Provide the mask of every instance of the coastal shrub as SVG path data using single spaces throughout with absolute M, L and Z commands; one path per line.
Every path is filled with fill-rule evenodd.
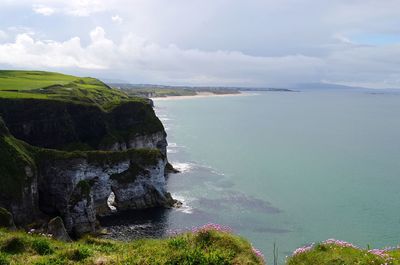
M 232 264 L 233 259 L 234 257 L 234 253 L 230 251 L 222 251 L 218 249 L 217 249 L 209 251 L 205 255 L 205 259 L 206 263 L 204 264 L 211 264 L 220 265 L 218 264 L 225 265 Z
M 0 227 L 11 227 L 13 225 L 12 216 L 10 212 L 9 212 L 5 209 L 1 207 L 0 208 Z
M 103 253 L 106 254 L 115 252 L 118 248 L 117 245 L 112 242 L 102 239 L 91 237 L 87 236 L 89 237 L 84 238 L 83 241 L 84 242 L 89 245 L 90 245 L 90 247 Z
M 52 257 L 50 258 L 45 258 L 42 260 L 35 262 L 34 265 L 62 265 L 67 264 L 67 261 L 62 257 Z
M 88 247 L 79 245 L 77 248 L 70 250 L 65 253 L 65 257 L 70 260 L 72 261 L 76 261 L 77 262 L 82 261 L 91 256 L 91 251 Z
M 179 233 L 167 239 L 143 239 L 126 242 L 115 241 L 87 236 L 75 242 L 69 243 L 55 240 L 19 231 L 0 230 L 0 265 L 5 264 L 63 265 L 70 264 L 112 264 L 173 265 L 190 264 L 205 265 L 248 264 L 261 265 L 265 263 L 255 255 L 250 244 L 245 240 L 228 232 L 210 230 L 206 233 L 200 231 L 203 227 L 189 232 Z M 7 245 L 8 250 L 20 249 L 17 251 L 6 252 L 2 249 Z
M 79 187 L 81 191 L 81 194 L 87 197 L 90 195 L 91 187 L 91 185 L 88 180 L 82 180 L 78 182 L 77 187 Z
M 313 244 L 296 249 L 293 253 L 291 257 L 288 258 L 287 265 L 304 265 L 308 264 L 331 265 L 340 265 L 355 264 L 359 265 L 382 264 L 388 265 L 399 264 L 398 262 L 394 262 L 394 257 L 391 256 L 391 251 L 388 249 L 375 249 L 369 250 L 360 248 L 350 243 L 343 241 L 332 239 L 316 244 Z
M 186 239 L 182 237 L 175 237 L 177 238 L 173 238 L 168 241 L 169 246 L 173 248 L 180 249 L 186 248 L 188 245 L 188 243 Z
M 6 255 L 0 252 L 0 265 L 9 265 L 10 263 L 10 262 Z
M 206 249 L 199 247 L 188 248 L 181 252 L 177 255 L 172 256 L 167 264 L 189 264 L 210 265 L 224 265 L 233 264 L 234 255 L 228 251 L 224 251 L 217 249 Z
M 1 249 L 1 251 L 11 254 L 18 254 L 24 252 L 26 249 L 26 244 L 25 240 L 21 237 L 13 237 L 5 241 Z
M 205 247 L 211 244 L 212 240 L 212 236 L 211 234 L 212 232 L 208 230 L 200 230 L 195 237 L 195 241 L 196 240 L 198 245 Z
M 34 239 L 31 244 L 32 248 L 37 254 L 42 255 L 48 255 L 53 253 L 54 252 L 48 240 L 47 240 L 43 238 L 36 238 L 38 239 Z

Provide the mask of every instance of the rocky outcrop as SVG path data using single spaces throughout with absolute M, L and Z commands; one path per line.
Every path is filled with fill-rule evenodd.
M 5 209 L 0 207 L 0 228 L 16 229 L 15 228 L 15 226 L 12 214 L 8 211 Z
M 165 191 L 165 175 L 164 171 L 166 163 L 166 159 L 160 159 L 157 163 L 148 167 L 141 167 L 135 163 L 130 163 L 130 168 L 126 171 L 111 175 L 112 182 L 111 184 L 115 197 L 115 201 L 114 205 L 118 210 L 135 209 L 141 209 L 162 206 L 171 207 L 176 202 L 171 198 L 170 194 Z M 134 180 L 130 179 L 129 174 L 133 171 L 137 172 Z
M 62 154 L 48 150 L 41 156 L 39 166 L 39 189 L 40 207 L 42 211 L 50 215 L 58 215 L 62 216 L 68 232 L 78 235 L 88 232 L 94 232 L 98 227 L 97 216 L 112 214 L 112 212 L 107 202 L 112 192 L 115 197 L 114 207 L 118 210 L 151 208 L 149 207 L 171 207 L 175 202 L 165 190 L 165 172 L 166 158 L 158 149 L 131 149 L 124 152 L 97 152 L 77 153 L 65 158 Z
M 125 142 L 116 142 L 108 146 L 102 146 L 103 151 L 104 150 L 121 151 L 133 148 L 135 149 L 144 148 L 159 149 L 165 156 L 168 143 L 167 145 L 166 135 L 165 131 L 159 131 L 154 133 L 144 135 L 136 134 L 138 135 L 133 135 Z
M 108 112 L 95 105 L 79 104 L 64 101 L 25 99 L 16 100 L 8 99 L 0 99 L 0 113 L 13 136 L 34 146 L 63 150 L 123 150 L 131 148 L 148 147 L 159 147 L 162 152 L 166 145 L 163 125 L 156 116 L 150 103 L 144 100 L 129 101 L 113 108 Z
M 97 217 L 114 213 L 110 208 L 110 196 L 114 197 L 112 205 L 118 210 L 139 209 L 154 207 L 171 207 L 176 202 L 165 189 L 165 180 L 167 160 L 166 153 L 166 134 L 160 121 L 155 115 L 151 105 L 146 101 L 132 101 L 124 103 L 107 112 L 94 105 L 86 105 L 60 101 L 44 100 L 12 100 L 0 99 L 0 115 L 4 116 L 5 124 L 0 120 L 0 159 L 10 159 L 9 163 L 0 162 L 0 207 L 6 208 L 13 214 L 16 224 L 27 224 L 36 220 L 38 216 L 51 217 L 60 216 L 69 234 L 78 236 L 84 233 L 97 231 L 98 225 Z
M 48 226 L 47 233 L 52 235 L 53 238 L 59 240 L 59 241 L 70 242 L 72 241 L 67 232 L 64 225 L 63 220 L 59 217 L 55 217 L 49 221 Z
M 38 193 L 37 178 L 38 176 L 35 163 L 31 157 L 25 145 L 11 136 L 7 128 L 0 117 L 0 203 L 0 207 L 3 207 L 12 213 L 14 218 L 15 223 L 27 223 L 31 222 L 37 218 L 39 212 L 38 207 Z

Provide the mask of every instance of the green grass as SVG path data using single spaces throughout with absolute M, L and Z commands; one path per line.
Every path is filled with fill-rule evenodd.
M 384 251 L 383 255 L 379 255 L 372 253 L 366 249 L 362 249 L 355 247 L 349 247 L 332 244 L 321 243 L 304 252 L 294 255 L 288 258 L 287 265 L 309 265 L 313 264 L 324 265 L 385 265 L 400 265 L 400 249 L 397 249 Z
M 76 77 L 69 75 L 65 75 L 56 73 L 40 71 L 14 71 L 2 70 L 0 73 L 0 90 L 9 90 L 13 89 L 18 90 L 30 90 L 37 89 L 49 86 L 56 84 L 64 85 L 74 81 Z
M 29 151 L 24 143 L 11 136 L 8 131 L 1 118 L 0 119 L 0 157 L 8 161 L 0 164 L 0 193 L 4 195 L 9 196 L 15 199 L 19 199 L 22 193 L 23 188 L 30 180 L 27 175 L 25 170 L 28 165 L 34 171 L 36 168 L 35 163 Z
M 177 264 L 219 265 L 230 264 L 264 264 L 262 260 L 255 255 L 250 244 L 245 240 L 230 233 L 213 230 L 191 233 L 187 233 L 164 239 L 146 239 L 129 242 L 123 242 L 86 237 L 77 242 L 69 243 L 60 242 L 44 236 L 27 234 L 23 232 L 11 232 L 4 230 L 0 230 L 0 249 L 7 248 L 7 251 L 0 251 L 0 264 L 82 264 L 141 264 L 145 265 L 162 264 L 168 265 Z
M 139 88 L 135 89 L 123 89 L 123 91 L 130 95 L 135 96 L 148 97 L 146 96 L 157 97 L 178 96 L 193 96 L 197 95 L 196 91 L 194 91 L 186 89 L 174 88 L 176 89 L 169 89 L 149 88 Z
M 164 157 L 158 149 L 130 149 L 123 151 L 72 151 L 72 152 L 49 149 L 34 147 L 30 147 L 31 155 L 35 158 L 36 162 L 40 163 L 42 161 L 58 161 L 81 158 L 86 159 L 90 164 L 101 165 L 113 165 L 119 162 L 127 160 L 135 161 L 137 163 L 144 166 L 151 165 L 155 165 L 158 161 Z
M 110 88 L 105 84 L 97 79 L 86 77 L 78 77 L 56 73 L 39 71 L 16 71 L 0 70 L 0 98 L 19 99 L 49 99 L 67 101 L 77 102 L 85 104 L 94 104 L 99 106 L 106 110 L 109 110 L 123 102 L 132 100 L 132 98 L 125 93 L 119 90 Z

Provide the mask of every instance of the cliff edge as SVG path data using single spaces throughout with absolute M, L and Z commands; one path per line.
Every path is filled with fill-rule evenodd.
M 162 124 L 155 114 L 150 101 L 131 97 L 120 91 L 109 87 L 100 81 L 92 78 L 82 78 L 46 72 L 10 71 L 0 71 L 0 160 L 0 206 L 12 212 L 16 225 L 26 225 L 39 220 L 61 215 L 69 234 L 79 235 L 89 232 L 95 232 L 98 227 L 97 216 L 112 214 L 114 210 L 139 209 L 154 207 L 171 207 L 175 202 L 165 188 L 166 167 L 168 163 L 166 155 L 166 134 Z

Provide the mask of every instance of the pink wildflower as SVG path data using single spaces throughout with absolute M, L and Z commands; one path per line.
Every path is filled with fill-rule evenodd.
M 294 251 L 292 255 L 294 256 L 300 254 L 308 252 L 308 251 L 312 250 L 313 246 L 314 248 L 314 243 L 310 244 L 312 245 L 305 246 L 298 248 Z
M 252 246 L 252 250 L 255 255 L 259 258 L 264 261 L 265 259 L 265 258 L 262 252 L 258 249 Z
M 348 247 L 352 248 L 359 249 L 358 247 L 348 242 L 340 240 L 333 239 L 329 239 L 323 242 L 322 243 L 322 244 L 329 245 L 333 245 L 341 247 Z
M 370 253 L 380 257 L 386 261 L 389 261 L 394 259 L 388 255 L 390 254 L 387 254 L 385 250 L 377 249 L 371 249 L 373 250 L 369 250 L 368 253 Z
M 232 229 L 230 227 L 217 224 L 209 223 L 205 225 L 200 227 L 195 227 L 190 230 L 194 233 L 200 232 L 213 230 L 216 231 L 230 233 L 232 232 Z

